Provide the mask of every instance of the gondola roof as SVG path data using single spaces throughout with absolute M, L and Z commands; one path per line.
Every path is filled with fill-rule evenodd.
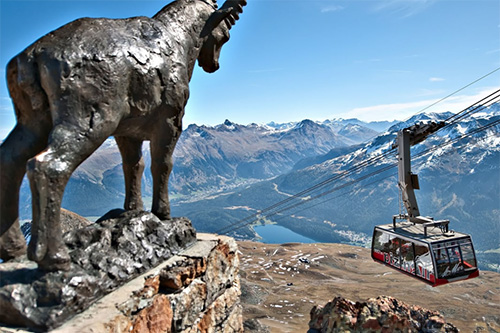
M 392 223 L 383 225 L 379 225 L 376 227 L 383 230 L 392 232 L 399 235 L 415 240 L 427 243 L 436 243 L 444 241 L 451 241 L 457 239 L 471 237 L 468 235 L 460 232 L 454 231 L 450 231 L 445 233 L 438 227 L 427 227 L 427 237 L 424 233 L 424 228 L 423 224 L 415 224 L 411 222 L 398 222 L 395 229 Z

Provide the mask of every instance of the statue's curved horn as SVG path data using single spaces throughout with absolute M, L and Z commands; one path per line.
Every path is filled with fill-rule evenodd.
M 223 11 L 224 10 L 229 9 L 231 10 L 229 14 L 226 18 L 229 25 L 229 28 L 231 28 L 239 18 L 239 14 L 243 12 L 243 7 L 247 4 L 247 0 L 226 0 L 222 6 L 219 10 Z
M 210 17 L 207 22 L 205 28 L 206 31 L 211 31 L 216 27 L 225 19 L 229 29 L 232 27 L 239 18 L 239 14 L 243 12 L 243 7 L 247 4 L 247 0 L 226 0 L 220 9 L 216 10 Z

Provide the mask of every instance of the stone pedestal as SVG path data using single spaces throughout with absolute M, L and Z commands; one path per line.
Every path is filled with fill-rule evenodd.
M 236 242 L 232 238 L 208 234 L 198 234 L 196 242 L 191 246 L 101 298 L 85 310 L 51 331 L 55 333 L 72 332 L 108 332 L 112 333 L 127 332 L 229 332 L 243 332 L 242 309 L 240 302 L 239 261 Z M 23 330 L 12 330 L 4 326 L 5 331 L 19 332 Z
M 71 230 L 64 235 L 64 240 L 70 252 L 72 266 L 70 271 L 44 273 L 37 269 L 37 265 L 29 261 L 11 262 L 0 264 L 0 321 L 4 326 L 27 327 L 33 330 L 45 331 L 61 325 L 68 319 L 86 309 L 97 300 L 134 278 L 159 265 L 196 242 L 196 233 L 189 220 L 183 218 L 161 221 L 151 213 L 138 211 L 131 211 L 118 214 L 111 214 L 110 217 L 82 228 Z
M 239 265 L 236 242 L 232 238 L 207 234 L 199 234 L 196 244 L 102 298 L 85 311 L 52 332 L 56 333 L 71 332 L 132 332 L 136 333 L 143 332 L 243 332 L 242 315 L 242 308 L 240 304 L 240 287 L 238 275 Z

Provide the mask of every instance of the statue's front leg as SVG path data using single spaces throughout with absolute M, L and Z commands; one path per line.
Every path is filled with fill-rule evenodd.
M 45 271 L 68 270 L 70 267 L 70 258 L 65 245 L 63 241 L 60 223 L 60 213 L 62 198 L 65 186 L 71 174 L 71 169 L 58 167 L 65 164 L 54 151 L 51 146 L 48 149 L 30 160 L 28 163 L 28 176 L 30 181 L 32 196 L 32 205 L 33 219 L 31 231 L 32 235 L 28 248 L 28 258 L 38 263 L 40 269 Z
M 33 221 L 32 228 L 32 237 L 28 247 L 28 258 L 37 262 L 40 269 L 47 271 L 68 270 L 70 266 L 70 258 L 62 236 L 60 217 L 61 204 L 65 187 L 73 171 L 93 152 L 99 147 L 109 135 L 111 131 L 104 132 L 95 127 L 95 131 L 90 135 L 84 137 L 77 134 L 85 131 L 84 127 L 80 132 L 71 124 L 62 123 L 54 128 L 51 133 L 47 149 L 28 161 L 28 175 L 30 182 L 32 194 Z
M 182 123 L 180 118 L 170 119 L 163 121 L 163 125 L 158 127 L 153 138 L 151 140 L 151 169 L 153 180 L 153 193 L 152 212 L 158 217 L 163 220 L 170 219 L 170 207 L 168 195 L 168 187 L 169 177 L 173 167 L 172 157 L 174 149 L 182 131 Z

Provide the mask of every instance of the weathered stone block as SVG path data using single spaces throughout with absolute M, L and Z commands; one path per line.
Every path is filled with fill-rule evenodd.
M 150 307 L 147 307 L 140 311 L 135 320 L 131 332 L 134 333 L 164 332 L 171 332 L 173 315 L 171 304 L 169 298 L 165 295 L 156 295 Z
M 239 333 L 244 332 L 244 329 L 242 321 L 242 316 L 243 310 L 241 304 L 236 304 L 238 305 L 235 305 L 225 321 L 221 324 L 221 330 L 219 331 L 226 333 Z
M 204 277 L 202 278 L 206 283 L 208 288 L 207 293 L 207 302 L 211 303 L 226 289 L 230 287 L 237 276 L 239 267 L 239 258 L 237 254 L 237 245 L 234 239 L 229 237 L 221 236 L 217 245 L 208 258 L 207 263 L 207 268 Z
M 188 285 L 196 278 L 200 276 L 205 273 L 207 263 L 206 262 L 206 257 L 204 258 L 185 258 L 174 263 L 173 265 L 169 266 L 162 270 L 160 277 L 160 283 L 162 287 L 174 290 L 179 290 L 184 287 Z
M 199 331 L 204 332 L 215 332 L 217 328 L 221 328 L 224 326 L 235 326 L 234 320 L 239 320 L 239 326 L 242 326 L 241 318 L 232 318 L 231 315 L 237 317 L 237 315 L 233 313 L 237 307 L 240 307 L 239 301 L 240 289 L 238 282 L 234 286 L 228 289 L 209 306 L 200 320 L 197 325 Z
M 205 310 L 205 302 L 207 298 L 207 285 L 199 279 L 195 279 L 192 283 L 179 294 L 170 295 L 172 306 L 174 310 L 173 327 L 173 331 L 180 332 L 193 324 L 201 313 Z
M 149 277 L 142 289 L 134 293 L 136 300 L 124 302 L 136 305 L 135 312 L 142 308 L 141 312 L 152 306 L 151 301 L 147 299 L 147 290 L 151 289 L 150 285 L 156 286 L 156 277 L 159 276 L 160 286 L 157 297 L 165 294 L 170 300 L 173 313 L 171 331 L 176 332 L 190 333 L 199 332 L 243 332 L 242 311 L 239 298 L 241 294 L 238 273 L 237 245 L 232 238 L 211 235 L 201 234 L 196 244 L 168 261 L 159 271 L 158 275 Z M 208 293 L 211 288 L 213 296 L 218 295 L 214 300 L 208 299 Z M 211 281 L 215 286 L 210 286 L 206 281 Z M 133 316 L 133 311 L 128 311 L 128 316 Z M 139 325 L 144 325 L 141 321 Z

